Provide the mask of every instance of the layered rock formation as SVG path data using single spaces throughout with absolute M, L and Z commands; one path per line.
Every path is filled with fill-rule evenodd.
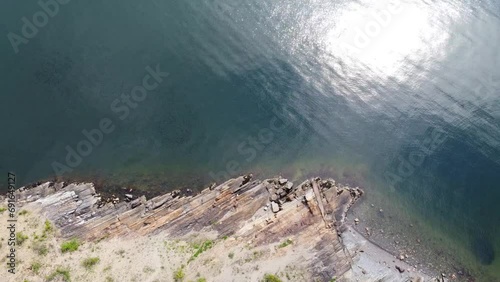
M 312 281 L 329 281 L 334 277 L 339 281 L 355 281 L 357 274 L 361 275 L 359 268 L 355 266 L 360 259 L 355 256 L 360 246 L 352 243 L 349 250 L 342 241 L 341 233 L 347 229 L 344 225 L 347 211 L 363 194 L 363 190 L 336 184 L 334 180 L 322 180 L 318 178 L 296 185 L 282 178 L 268 179 L 263 181 L 252 180 L 251 174 L 233 179 L 219 185 L 214 185 L 193 196 L 181 196 L 180 191 L 174 191 L 148 200 L 144 197 L 136 198 L 132 195 L 105 200 L 96 193 L 93 184 L 87 183 L 66 185 L 62 183 L 45 183 L 29 189 L 20 188 L 16 195 L 18 203 L 30 209 L 39 211 L 56 225 L 62 237 L 93 241 L 116 237 L 130 237 L 161 234 L 169 238 L 181 238 L 193 233 L 216 232 L 219 237 L 234 237 L 258 247 L 274 244 L 288 238 L 300 256 L 294 260 L 293 264 L 309 271 L 308 278 Z M 395 269 L 387 270 L 385 266 L 380 277 L 395 281 L 409 276 L 401 274 Z M 371 281 L 380 276 L 373 276 L 369 279 L 357 281 Z

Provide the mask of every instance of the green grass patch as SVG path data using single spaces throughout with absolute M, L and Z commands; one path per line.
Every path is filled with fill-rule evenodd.
M 76 239 L 72 239 L 72 240 L 65 242 L 61 244 L 61 251 L 64 253 L 68 252 L 72 252 L 77 251 L 80 245 L 79 241 Z
M 29 237 L 21 232 L 17 232 L 16 235 L 16 244 L 20 246 L 28 239 L 28 238 Z
M 5 207 L 0 207 L 0 214 L 1 214 L 7 210 L 7 208 Z
M 71 281 L 69 269 L 63 268 L 57 268 L 55 271 L 48 276 L 46 278 L 47 281 L 52 281 L 57 277 L 62 277 L 62 278 L 65 282 L 69 282 Z
M 42 266 L 40 262 L 33 262 L 30 267 L 31 270 L 36 274 L 38 274 L 41 267 Z
M 287 239 L 287 240 L 278 245 L 278 248 L 283 248 L 288 246 L 289 245 L 293 244 L 293 241 L 291 239 Z
M 90 257 L 83 260 L 82 265 L 84 267 L 88 270 L 92 269 L 93 267 L 99 263 L 100 259 L 97 257 Z
M 19 213 L 20 217 L 21 216 L 25 215 L 29 213 L 27 210 L 21 210 Z
M 188 263 L 192 261 L 196 258 L 202 253 L 208 250 L 213 247 L 214 243 L 212 240 L 207 240 L 205 241 L 199 245 L 194 245 L 194 247 L 196 250 L 192 257 L 188 260 Z
M 282 282 L 282 280 L 275 275 L 271 274 L 265 274 L 264 277 L 263 282 Z
M 179 282 L 183 281 L 185 277 L 185 273 L 184 272 L 183 267 L 180 268 L 173 272 L 173 278 L 175 282 Z
M 41 237 L 35 239 L 40 239 L 38 240 L 43 241 L 48 238 L 48 235 L 53 233 L 54 232 L 54 228 L 52 224 L 49 220 L 45 220 L 44 225 L 43 231 Z
M 45 233 L 49 233 L 53 232 L 54 229 L 51 222 L 49 220 L 45 220 L 44 224 L 44 228 L 43 232 Z
M 206 282 L 208 281 L 204 278 L 199 278 L 195 281 L 200 282 Z

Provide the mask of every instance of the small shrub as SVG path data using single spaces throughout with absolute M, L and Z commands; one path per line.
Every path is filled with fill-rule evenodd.
M 234 253 L 232 252 L 228 254 L 228 257 L 231 259 L 235 258 L 234 257 Z
M 49 220 L 45 220 L 44 224 L 44 228 L 43 232 L 46 233 L 51 233 L 53 231 L 53 227 L 50 221 Z
M 114 279 L 112 277 L 108 276 L 105 278 L 105 281 L 108 282 L 114 282 Z
M 34 262 L 30 267 L 31 270 L 36 274 L 38 274 L 41 267 L 42 266 L 41 263 L 37 262 Z
M 28 239 L 28 238 L 29 237 L 21 232 L 17 232 L 16 235 L 16 244 L 20 246 Z
M 155 270 L 152 268 L 147 266 L 143 268 L 143 272 L 146 273 L 153 273 Z
M 263 282 L 281 282 L 283 281 L 276 276 L 277 275 L 269 274 L 265 274 L 264 277 Z
M 0 214 L 1 214 L 7 210 L 7 208 L 5 207 L 0 207 Z
M 99 264 L 100 259 L 97 257 L 91 257 L 84 260 L 83 259 L 82 266 L 84 267 L 88 270 L 89 270 L 94 267 L 98 262 Z
M 283 242 L 279 245 L 278 244 L 278 248 L 282 248 L 286 247 L 294 242 L 290 239 L 287 239 L 287 240 Z
M 204 278 L 199 278 L 198 277 L 197 282 L 205 282 L 208 281 Z
M 178 269 L 174 272 L 173 276 L 174 280 L 174 281 L 179 282 L 183 281 L 185 276 L 185 274 L 182 267 Z
M 61 247 L 61 251 L 64 253 L 68 252 L 72 252 L 77 251 L 80 245 L 79 241 L 75 239 L 72 239 L 72 240 L 62 243 Z
M 21 216 L 28 214 L 28 211 L 26 210 L 21 210 L 19 213 L 20 217 Z
M 40 255 L 44 256 L 48 254 L 49 250 L 46 244 L 39 243 L 35 243 L 33 246 L 33 250 Z
M 40 241 L 44 241 L 48 236 L 50 234 L 54 231 L 54 227 L 53 226 L 49 220 L 45 220 L 44 224 L 44 228 L 41 236 Z
M 61 276 L 62 278 L 65 282 L 71 282 L 69 270 L 64 268 L 57 268 L 55 271 L 48 276 L 46 278 L 47 281 L 51 281 L 55 279 L 56 277 Z
M 188 261 L 189 262 L 190 262 L 196 258 L 202 253 L 207 250 L 213 247 L 214 242 L 212 240 L 208 240 L 199 245 L 195 245 L 196 251 L 193 255 Z

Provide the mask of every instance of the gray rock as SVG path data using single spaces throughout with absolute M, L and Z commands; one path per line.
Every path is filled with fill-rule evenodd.
M 141 205 L 141 198 L 139 198 L 131 202 L 131 207 L 132 209 L 140 205 Z
M 280 185 L 284 185 L 289 181 L 285 178 L 279 178 L 278 182 Z

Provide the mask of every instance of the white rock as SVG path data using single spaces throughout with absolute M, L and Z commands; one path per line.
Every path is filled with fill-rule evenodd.
M 279 205 L 277 203 L 273 202 L 271 204 L 271 208 L 274 213 L 275 213 L 279 212 L 280 208 L 279 210 Z

